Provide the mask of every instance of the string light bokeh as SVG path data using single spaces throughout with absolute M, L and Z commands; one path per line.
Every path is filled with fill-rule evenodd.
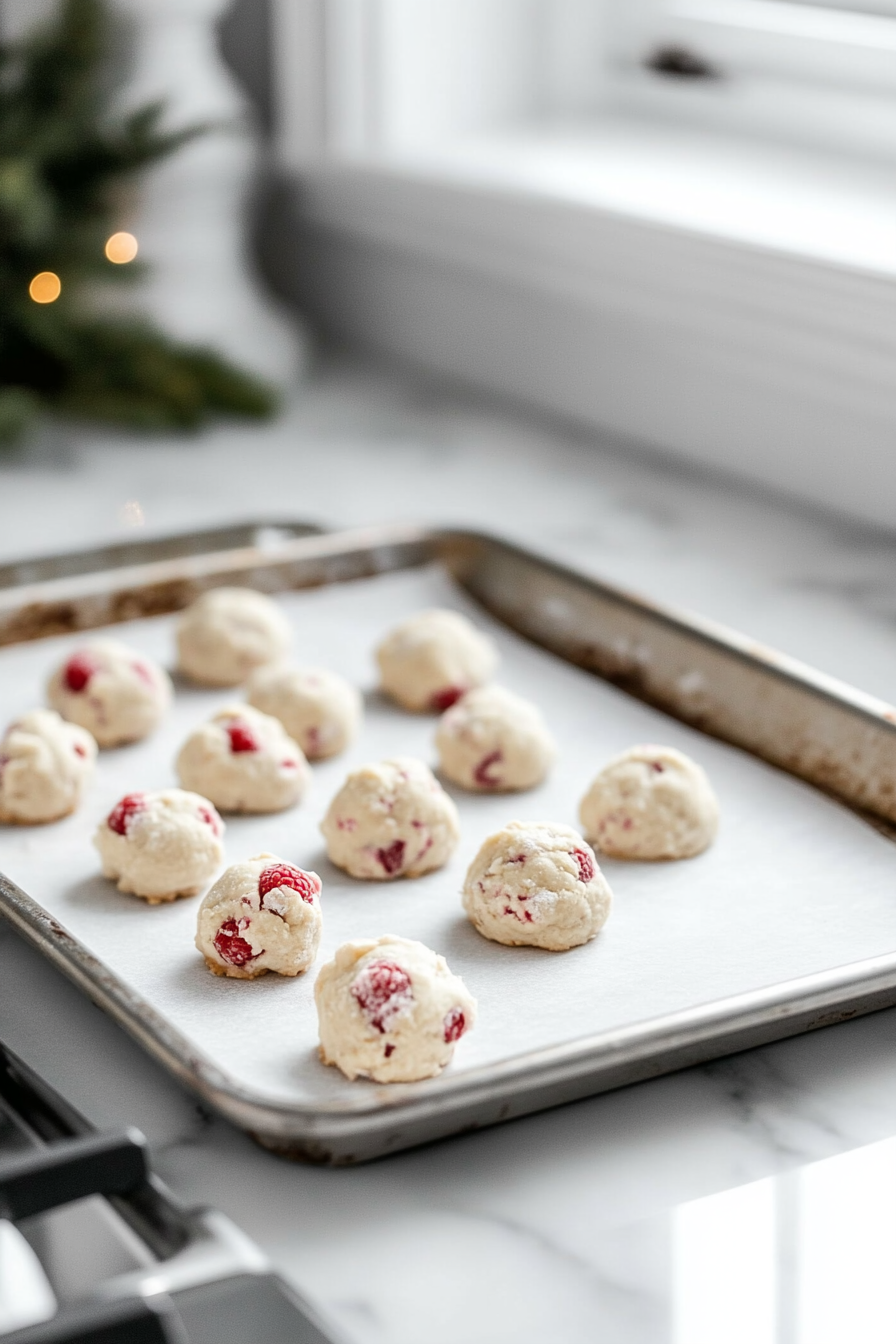
M 125 231 L 120 231 L 110 236 L 105 245 L 105 254 L 108 260 L 115 264 L 125 264 L 130 262 L 136 257 L 138 250 L 138 242 L 135 236 Z
M 58 275 L 50 271 L 43 271 L 34 276 L 29 285 L 29 295 L 34 302 L 41 304 L 48 304 L 54 302 L 60 296 L 62 285 Z

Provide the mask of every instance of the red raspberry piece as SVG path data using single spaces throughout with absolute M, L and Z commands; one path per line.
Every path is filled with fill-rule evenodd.
M 579 872 L 579 881 L 586 883 L 593 879 L 595 872 L 595 865 L 594 860 L 591 854 L 584 850 L 578 849 L 573 851 L 573 856 L 577 864 Z
M 313 904 L 315 896 L 319 894 L 321 889 L 321 882 L 316 874 L 307 872 L 289 864 L 269 865 L 263 870 L 258 879 L 258 893 L 263 907 L 265 895 L 278 888 L 286 888 L 297 892 L 306 903 Z
M 434 693 L 431 698 L 430 704 L 435 711 L 442 712 L 450 708 L 466 693 L 466 687 L 458 686 L 447 686 Z
M 231 918 L 222 923 L 214 939 L 214 945 L 222 960 L 234 966 L 241 967 L 262 954 L 253 954 L 251 946 L 240 934 L 247 928 L 250 922 L 246 917 L 238 922 Z
M 198 807 L 198 814 L 201 820 L 211 828 L 216 837 L 220 838 L 223 829 L 221 819 L 216 810 L 209 804 L 203 804 Z
M 63 673 L 63 678 L 66 688 L 73 693 L 79 693 L 84 691 L 92 677 L 99 669 L 99 664 L 95 657 L 87 651 L 81 651 L 72 655 L 66 664 Z
M 405 842 L 401 840 L 396 840 L 386 848 L 381 848 L 376 851 L 376 857 L 388 875 L 394 875 L 401 870 L 404 858 Z
M 467 1027 L 464 1012 L 458 1007 L 454 1007 L 446 1015 L 443 1022 L 443 1038 L 446 1043 L 456 1042 L 462 1035 Z
M 396 1048 L 394 1043 L 387 1043 L 384 1047 L 384 1052 L 385 1058 L 389 1059 Z
M 86 757 L 87 753 L 84 747 L 79 743 L 74 743 L 73 750 L 75 754 L 82 758 Z
M 249 724 L 241 720 L 234 720 L 226 725 L 225 730 L 228 735 L 230 743 L 230 749 L 232 753 L 255 752 L 260 750 L 260 744 Z
M 496 778 L 489 773 L 492 767 L 503 760 L 503 753 L 499 748 L 486 755 L 479 763 L 474 772 L 474 781 L 483 787 L 497 787 L 501 782 L 500 778 Z
M 144 683 L 154 689 L 155 683 L 152 673 L 146 664 L 140 661 L 133 661 L 132 666 L 133 670 Z
M 649 762 L 650 769 L 658 773 L 663 773 L 665 769 L 664 765 L 660 762 L 654 761 Z
M 351 993 L 369 1022 L 378 1032 L 385 1033 L 394 1021 L 413 1001 L 410 976 L 402 967 L 393 962 L 381 961 L 368 964 L 357 976 L 351 988 Z
M 112 831 L 126 837 L 132 817 L 146 808 L 145 794 L 138 792 L 126 795 L 118 802 L 107 817 L 107 824 Z

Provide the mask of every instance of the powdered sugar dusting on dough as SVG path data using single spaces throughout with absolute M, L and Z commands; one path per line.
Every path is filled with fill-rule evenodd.
M 542 947 L 554 951 L 567 950 L 590 940 L 597 934 L 609 915 L 611 891 L 588 846 L 572 828 L 556 824 L 513 822 L 486 839 L 467 872 L 463 890 L 463 905 L 472 923 L 483 936 L 499 943 Z
M 351 773 L 331 803 L 321 825 L 331 862 L 358 878 L 378 880 L 417 876 L 443 866 L 453 852 L 460 833 L 456 806 L 423 762 L 411 757 L 399 757 L 363 767 Z
M 458 976 L 454 975 L 443 958 L 421 943 L 388 934 L 376 940 L 354 941 L 341 945 L 334 958 L 321 969 L 315 987 L 323 1063 L 336 1065 L 348 1078 L 366 1076 L 378 1082 L 405 1082 L 435 1076 L 450 1062 L 457 1040 L 474 1025 L 477 1005 Z

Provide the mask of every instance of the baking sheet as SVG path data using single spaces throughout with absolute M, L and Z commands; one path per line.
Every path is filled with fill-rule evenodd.
M 732 747 L 714 741 L 517 637 L 485 615 L 435 567 L 278 596 L 278 601 L 295 626 L 298 659 L 324 663 L 368 689 L 364 732 L 345 756 L 314 767 L 314 784 L 302 807 L 276 817 L 227 818 L 226 849 L 230 861 L 265 850 L 321 873 L 324 931 L 318 966 L 347 938 L 393 933 L 419 939 L 443 953 L 479 1000 L 480 1019 L 442 1078 L 413 1086 L 414 1095 L 435 1094 L 458 1077 L 570 1042 L 896 950 L 896 846 L 840 804 Z M 192 944 L 197 900 L 150 908 L 102 880 L 89 836 L 124 791 L 175 785 L 172 762 L 185 735 L 198 722 L 240 695 L 179 686 L 172 714 L 151 741 L 102 754 L 94 786 L 79 814 L 47 828 L 0 827 L 0 869 L 52 914 L 123 982 L 157 1009 L 225 1077 L 263 1103 L 310 1111 L 350 1113 L 397 1102 L 407 1089 L 349 1082 L 317 1061 L 312 973 L 293 981 L 270 975 L 247 983 L 211 977 Z M 433 761 L 434 719 L 407 715 L 377 696 L 371 649 L 386 628 L 409 613 L 436 604 L 463 610 L 494 635 L 502 652 L 501 682 L 540 703 L 562 748 L 552 779 L 527 795 L 472 796 L 450 787 L 461 811 L 462 840 L 449 867 L 417 881 L 380 884 L 354 882 L 328 864 L 317 827 L 330 798 L 351 766 L 402 752 Z M 566 954 L 500 947 L 481 939 L 463 917 L 458 894 L 466 867 L 485 835 L 512 818 L 550 819 L 577 825 L 577 801 L 606 757 L 639 740 L 680 746 L 707 767 L 721 800 L 722 820 L 718 841 L 707 854 L 681 864 L 602 864 L 616 896 L 611 918 L 596 941 Z M 0 650 L 0 716 L 5 722 L 40 702 L 45 674 L 75 641 L 68 637 Z M 117 625 L 114 635 L 166 663 L 171 662 L 173 617 Z

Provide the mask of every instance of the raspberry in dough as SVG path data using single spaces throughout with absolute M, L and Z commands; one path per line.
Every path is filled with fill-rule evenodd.
M 362 719 L 362 701 L 359 691 L 342 677 L 325 669 L 313 667 L 291 667 L 274 665 L 256 670 L 249 683 L 247 697 L 251 705 L 278 719 L 291 737 L 300 745 L 309 760 L 325 759 L 343 751 L 357 734 Z
M 599 932 L 609 915 L 612 894 L 589 845 L 571 828 L 564 825 L 515 821 L 486 839 L 468 870 L 463 887 L 463 907 L 479 934 L 501 944 L 535 946 L 554 951 L 564 951 L 589 941 Z
M 141 740 L 158 726 L 171 701 L 171 682 L 166 672 L 148 657 L 116 641 L 103 639 L 89 642 L 70 654 L 51 676 L 47 691 L 49 704 L 65 719 L 87 729 L 102 749 Z
M 195 943 L 214 975 L 251 980 L 269 971 L 290 977 L 304 973 L 315 959 L 322 932 L 319 877 L 285 862 L 270 853 L 262 853 L 247 861 L 230 865 L 209 890 L 200 905 Z
M 310 781 L 310 771 L 302 751 L 288 735 L 278 720 L 246 705 L 235 705 L 221 710 L 186 739 L 177 757 L 176 768 L 181 785 L 207 798 L 222 811 L 253 813 L 271 813 L 291 807 L 301 800 Z
M 476 629 L 466 617 L 455 611 L 436 609 L 419 613 L 403 621 L 388 634 L 376 650 L 382 689 L 407 710 L 442 712 L 456 702 L 466 691 L 482 685 L 490 679 L 498 663 L 497 651 L 491 638 Z
M 281 658 L 291 643 L 291 629 L 284 615 L 271 599 L 252 589 L 223 587 L 207 591 L 183 613 L 177 625 L 178 669 L 200 685 L 230 687 L 242 684 L 256 668 Z
M 29 825 L 52 822 L 67 816 L 77 808 L 93 772 L 98 748 L 91 734 L 79 726 L 66 722 L 53 710 L 36 710 L 25 715 L 10 725 L 0 743 L 0 822 Z
M 537 707 L 502 687 L 486 686 L 467 693 L 441 717 L 435 736 L 441 771 L 447 778 L 469 790 L 484 792 L 518 791 L 532 788 L 543 781 L 556 755 L 555 743 Z
M 351 774 L 332 801 L 321 824 L 330 861 L 356 878 L 382 880 L 401 877 L 416 877 L 445 865 L 460 837 L 457 808 L 424 763 L 414 758 L 399 757 L 359 768 Z
M 223 861 L 223 822 L 210 802 L 197 794 L 177 789 L 126 794 L 115 806 L 94 835 L 94 843 L 99 852 L 104 876 L 117 882 L 119 890 L 137 895 L 153 905 L 197 894 L 211 879 Z
M 419 942 L 387 935 L 374 940 L 353 941 L 342 945 L 320 972 L 315 985 L 322 1062 L 338 1067 L 350 1080 L 362 1076 L 378 1082 L 408 1082 L 435 1076 L 451 1061 L 456 1041 L 475 1024 L 476 1003 L 458 976 L 452 974 L 444 959 Z
M 719 816 L 718 800 L 702 767 L 681 752 L 667 746 L 637 745 L 614 758 L 601 770 L 580 803 L 580 819 L 586 836 L 602 853 L 617 858 L 646 860 L 679 859 L 695 856 L 708 848 L 716 834 Z

